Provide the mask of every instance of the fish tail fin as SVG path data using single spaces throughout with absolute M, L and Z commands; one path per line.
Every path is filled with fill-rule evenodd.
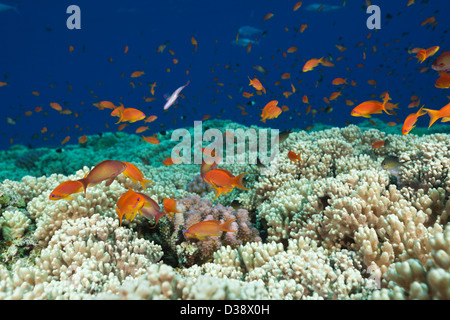
M 389 100 L 390 98 L 388 93 L 386 93 L 383 101 L 382 107 L 383 111 L 385 111 L 388 115 L 392 115 L 392 114 L 388 112 L 386 108 L 386 104 Z
M 438 119 L 442 118 L 439 110 L 423 109 L 424 111 L 428 112 L 428 114 L 430 117 L 429 129 Z
M 235 177 L 234 185 L 241 189 L 246 190 L 251 190 L 246 188 L 245 189 L 243 182 L 244 175 L 248 173 L 246 172 L 244 173 L 242 173 Z
M 119 118 L 118 122 L 114 123 L 117 124 L 118 124 L 122 121 L 123 117 L 123 113 L 121 113 Z
M 264 123 L 266 123 L 266 118 L 262 118 L 261 121 Z
M 89 183 L 88 182 L 86 178 L 85 176 L 85 178 L 77 180 L 77 181 L 81 183 L 83 187 L 85 195 L 86 197 L 86 191 Z
M 118 207 L 117 209 L 116 207 L 117 214 L 119 218 L 119 227 L 121 227 L 122 219 L 123 215 Z
M 236 219 L 232 219 L 222 224 L 221 225 L 221 231 L 232 232 L 237 232 L 237 230 L 231 230 L 231 223 L 235 221 L 236 221 Z
M 142 179 L 141 182 L 141 184 L 144 190 L 146 190 L 146 185 L 149 183 L 153 183 L 153 181 L 146 179 Z
M 425 105 L 423 105 L 419 110 L 417 113 L 418 117 L 426 114 L 428 112 L 424 111 L 424 109 Z
M 253 81 L 251 80 L 249 76 L 248 75 L 248 78 L 250 81 L 249 87 L 251 85 L 253 85 Z

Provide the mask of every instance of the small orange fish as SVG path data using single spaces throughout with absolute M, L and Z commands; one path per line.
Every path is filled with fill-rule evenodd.
M 167 214 L 172 215 L 175 213 L 179 213 L 181 212 L 176 209 L 177 201 L 173 199 L 165 198 L 163 200 L 164 208 L 164 210 Z
M 297 47 L 293 46 L 287 49 L 287 53 L 293 53 L 297 51 L 299 49 Z
M 7 84 L 7 82 L 1 82 L 0 80 L 0 87 L 6 86 Z
M 221 169 L 215 169 L 207 172 L 203 177 L 204 181 L 211 185 L 216 191 L 216 197 L 213 199 L 217 199 L 220 194 L 225 194 L 230 192 L 236 187 L 245 190 L 251 190 L 244 187 L 243 182 L 243 176 L 248 173 L 243 173 L 236 176 L 232 175 L 229 171 Z
M 106 180 L 106 187 L 112 184 L 116 177 L 120 174 L 125 170 L 127 166 L 123 162 L 114 160 L 104 160 L 98 164 L 87 174 L 85 178 L 77 180 L 83 184 L 84 191 L 86 195 L 86 190 L 88 186 L 94 186 Z
M 88 136 L 85 135 L 81 136 L 78 140 L 79 144 L 83 144 L 87 142 L 87 137 Z
M 149 127 L 147 126 L 142 126 L 138 128 L 135 130 L 135 132 L 136 134 L 141 133 L 149 129 Z
M 243 92 L 243 97 L 248 98 L 253 97 L 254 94 L 253 93 Z
M 151 87 L 150 91 L 153 96 L 155 93 L 156 81 L 151 85 Z
M 300 154 L 296 154 L 296 153 L 290 150 L 289 149 L 288 156 L 289 160 L 293 161 L 294 162 L 301 161 Z
M 330 95 L 329 100 L 331 101 L 336 100 L 340 95 L 341 97 L 341 92 L 334 92 Z
M 136 71 L 132 73 L 130 77 L 133 78 L 141 77 L 141 76 L 145 74 L 145 72 L 143 71 Z
M 278 102 L 277 100 L 273 100 L 268 103 L 267 103 L 262 112 L 261 117 L 262 117 L 261 121 L 264 123 L 265 123 L 267 119 L 272 119 L 276 118 L 281 114 L 282 110 L 282 109 L 277 106 Z
M 307 96 L 305 94 L 302 99 L 302 102 L 306 104 L 309 104 L 309 100 Z
M 70 140 L 70 136 L 66 136 L 62 142 L 61 141 L 61 145 L 63 145 L 69 141 Z
M 418 113 L 415 113 L 408 115 L 404 122 L 402 129 L 402 133 L 403 135 L 407 135 L 416 125 L 417 119 L 428 112 L 424 111 L 424 106 L 423 106 L 416 112 Z
M 228 232 L 237 232 L 237 230 L 231 230 L 231 223 L 237 219 L 232 219 L 224 223 L 220 221 L 216 220 L 208 220 L 199 222 L 195 224 L 189 228 L 185 231 L 185 236 L 189 238 L 193 238 L 202 241 L 206 240 L 209 236 L 219 236 L 223 231 Z
M 302 1 L 300 1 L 296 3 L 293 8 L 293 11 L 297 11 L 302 5 Z
M 389 99 L 389 95 L 386 93 L 383 103 L 381 103 L 377 101 L 367 101 L 362 103 L 357 106 L 352 110 L 351 115 L 357 117 L 361 117 L 370 118 L 371 114 L 375 114 L 382 113 L 382 111 L 386 112 L 388 115 L 392 115 L 387 110 L 385 106 Z
M 124 175 L 129 178 L 135 183 L 139 182 L 142 186 L 145 191 L 146 189 L 146 184 L 151 183 L 153 183 L 153 181 L 146 179 L 145 179 L 143 174 L 135 165 L 128 162 L 122 161 L 120 161 L 126 165 L 126 169 L 123 172 Z
M 208 156 L 207 152 L 204 151 L 205 159 L 204 158 L 200 167 L 200 175 L 202 178 L 204 182 L 203 181 L 203 185 L 205 181 L 205 176 L 207 172 L 217 169 L 217 167 L 223 158 L 219 157 L 220 156 L 215 157 L 215 153 L 213 150 Z M 206 149 L 208 148 L 203 148 Z
M 120 106 L 115 106 L 112 102 L 108 101 L 102 101 L 98 103 L 98 108 L 101 110 L 106 109 L 104 108 L 109 109 L 113 109 L 113 110 L 119 107 Z M 121 106 L 123 106 L 122 103 Z
M 58 185 L 51 193 L 49 197 L 50 200 L 59 200 L 63 199 L 68 200 L 72 199 L 72 194 L 75 194 L 83 191 L 83 185 L 78 181 L 67 181 Z
M 323 57 L 319 59 L 312 58 L 314 59 L 312 59 L 308 60 L 305 64 L 302 70 L 303 72 L 307 72 L 312 70 L 320 64 L 322 64 L 324 62 Z
M 198 46 L 198 44 L 195 38 L 193 37 L 191 37 L 191 44 L 194 45 L 194 50 L 196 53 Z
M 42 128 L 40 132 L 43 133 L 47 132 L 47 130 L 48 132 L 47 127 L 43 127 L 43 130 Z
M 259 80 L 256 78 L 253 79 L 253 80 L 248 77 L 250 81 L 250 82 L 249 86 L 253 86 L 257 91 L 263 91 L 265 95 L 266 94 L 266 90 Z
M 181 163 L 182 162 L 178 159 L 174 159 L 171 157 L 166 158 L 163 162 L 164 167 L 165 166 L 169 166 Z
M 150 123 L 156 120 L 157 118 L 157 116 L 156 115 L 152 115 L 148 117 L 144 122 L 146 123 Z
M 149 136 L 149 137 L 142 136 L 143 139 L 142 140 L 148 143 L 158 145 L 160 144 L 160 142 L 157 138 Z
M 116 205 L 116 210 L 119 218 L 120 226 L 121 228 L 122 218 L 125 216 L 126 219 L 130 219 L 132 222 L 138 212 L 145 204 L 145 200 L 143 196 L 137 193 L 130 189 L 120 197 Z
M 265 21 L 273 17 L 275 15 L 273 13 L 269 13 L 265 15 L 263 19 L 263 21 Z
M 124 108 L 122 111 L 120 106 L 119 108 L 117 108 L 113 111 L 114 113 L 117 109 L 119 113 L 119 121 L 115 123 L 118 124 L 122 122 L 128 122 L 133 123 L 137 121 L 143 120 L 146 116 L 143 112 L 137 109 L 133 108 Z
M 383 146 L 388 147 L 389 145 L 389 140 L 387 139 L 385 140 L 376 141 L 376 142 L 372 144 L 372 149 L 377 149 L 383 147 Z
M 61 111 L 62 109 L 61 105 L 59 103 L 53 102 L 49 104 L 51 105 L 50 106 L 57 111 Z
M 307 24 L 302 24 L 300 28 L 300 33 L 303 33 L 306 29 L 308 26 Z
M 347 84 L 347 80 L 342 78 L 336 78 L 332 81 L 332 85 L 338 85 Z

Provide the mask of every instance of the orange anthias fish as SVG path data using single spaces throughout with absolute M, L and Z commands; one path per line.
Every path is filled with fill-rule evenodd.
M 435 87 L 438 88 L 442 89 L 446 89 L 450 88 L 450 75 L 449 73 L 445 73 L 447 74 L 444 74 L 439 78 L 438 79 L 435 83 Z
M 323 63 L 323 57 L 319 59 L 317 59 L 313 58 L 306 62 L 302 70 L 303 72 L 307 72 L 312 70 L 320 64 Z
M 133 78 L 139 77 L 143 75 L 144 74 L 146 73 L 143 71 L 136 71 L 132 73 L 131 76 Z
M 276 118 L 281 114 L 282 110 L 282 109 L 277 106 L 278 102 L 277 100 L 274 100 L 267 103 L 262 112 L 261 116 L 262 118 L 261 120 L 264 124 L 266 121 L 266 119 L 272 119 Z
M 77 193 L 82 192 L 83 190 L 83 184 L 78 181 L 67 181 L 58 185 L 51 193 L 49 197 L 50 200 L 59 200 L 63 199 L 68 200 L 72 199 L 71 195 Z
M 237 232 L 237 230 L 231 230 L 231 223 L 237 219 L 232 219 L 224 223 L 220 221 L 216 220 L 208 220 L 199 222 L 195 224 L 189 228 L 185 231 L 185 236 L 189 238 L 194 238 L 202 241 L 206 240 L 209 236 L 219 236 L 223 231 L 230 232 Z
M 120 197 L 116 205 L 116 210 L 119 217 L 120 225 L 121 226 L 123 216 L 131 221 L 134 219 L 138 211 L 143 207 L 145 203 L 145 199 L 141 194 L 137 193 L 130 189 Z
M 301 161 L 301 159 L 300 154 L 296 154 L 296 153 L 290 150 L 288 153 L 288 156 L 289 160 L 293 161 L 294 162 Z
M 209 157 L 204 159 L 200 167 L 200 174 L 203 180 L 204 182 L 206 173 L 212 170 L 215 170 L 222 159 L 223 158 L 216 156 L 218 157 L 212 156 L 214 157 Z
M 143 120 L 146 116 L 143 112 L 137 109 L 133 108 L 125 108 L 122 110 L 119 109 L 122 107 L 118 107 L 114 111 L 118 110 L 120 116 L 119 120 L 116 124 L 123 122 L 128 122 L 132 123 L 138 121 Z
M 158 145 L 160 144 L 160 142 L 157 138 L 150 136 L 147 137 L 143 136 L 142 137 L 143 139 L 142 140 L 148 143 Z
M 375 114 L 382 113 L 382 111 L 386 112 L 389 116 L 390 115 L 392 114 L 388 112 L 386 108 L 386 103 L 388 102 L 389 98 L 389 94 L 386 93 L 383 103 L 376 101 L 367 101 L 360 104 L 352 110 L 351 115 L 357 117 L 361 117 L 370 118 L 371 114 Z
M 127 168 L 126 164 L 120 161 L 112 160 L 104 160 L 98 164 L 87 174 L 85 178 L 77 180 L 83 184 L 84 191 L 86 195 L 86 190 L 88 186 L 94 186 L 106 180 L 106 186 L 111 185 L 115 178 L 120 174 Z
M 129 178 L 135 183 L 139 182 L 142 186 L 145 191 L 146 189 L 146 184 L 149 183 L 153 183 L 153 181 L 144 178 L 144 176 L 142 172 L 134 165 L 130 163 L 123 161 L 122 162 L 126 165 L 126 169 L 123 172 L 124 175 Z
M 237 176 L 232 175 L 229 171 L 221 169 L 215 169 L 207 172 L 203 177 L 204 181 L 213 186 L 216 191 L 216 197 L 213 199 L 217 199 L 220 194 L 225 194 L 230 192 L 236 187 L 245 190 L 251 190 L 243 187 L 243 178 L 246 173 L 242 173 Z
M 59 103 L 53 102 L 49 104 L 51 105 L 50 106 L 57 111 L 61 111 L 62 109 L 61 105 Z
M 266 90 L 259 80 L 256 78 L 253 79 L 253 80 L 248 77 L 250 81 L 249 86 L 253 86 L 257 91 L 263 91 L 265 95 L 266 94 Z
M 377 149 L 383 147 L 383 146 L 388 147 L 390 144 L 389 140 L 387 139 L 383 140 L 377 141 L 376 142 L 372 144 L 372 149 Z
M 418 118 L 421 116 L 426 114 L 427 112 L 423 110 L 424 106 L 423 106 L 416 112 L 418 113 L 415 113 L 408 115 L 404 122 L 402 129 L 402 134 L 405 135 L 406 135 L 414 128 Z
M 137 193 L 143 198 L 145 202 L 143 206 L 141 207 L 139 211 L 141 215 L 143 215 L 146 219 L 150 220 L 154 218 L 155 221 L 154 225 L 150 228 L 152 229 L 155 228 L 157 224 L 161 217 L 163 217 L 166 213 L 167 212 L 162 212 L 160 207 L 153 199 L 146 195 L 142 193 Z M 153 218 L 149 218 L 152 216 Z
M 165 197 L 163 201 L 164 207 L 164 211 L 168 214 L 172 215 L 175 213 L 179 213 L 181 212 L 176 209 L 177 201 L 173 199 L 166 198 Z
M 169 166 L 177 164 L 180 164 L 181 162 L 178 158 L 176 159 L 171 158 L 173 157 L 169 157 L 167 158 L 163 161 L 163 165 L 165 166 Z
M 446 122 L 450 121 L 450 103 L 448 104 L 439 110 L 423 109 L 425 111 L 429 113 L 430 119 L 429 127 L 431 127 L 433 123 L 442 118 L 445 118 L 440 122 Z

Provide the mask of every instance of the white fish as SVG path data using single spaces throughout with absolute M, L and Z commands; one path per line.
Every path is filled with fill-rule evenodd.
M 19 11 L 18 11 L 17 7 L 11 6 L 10 5 L 2 4 L 0 2 L 0 12 L 11 10 L 15 11 L 15 12 L 19 13 Z
M 169 98 L 164 106 L 164 110 L 166 110 L 175 102 L 178 97 L 180 93 L 190 82 L 189 79 L 185 85 L 177 89 Z

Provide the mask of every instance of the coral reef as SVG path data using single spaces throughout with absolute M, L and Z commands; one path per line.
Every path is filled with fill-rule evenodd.
M 450 299 L 450 215 L 449 135 L 443 134 L 398 136 L 370 128 L 364 129 L 351 125 L 344 128 L 293 132 L 280 146 L 278 165 L 262 171 L 260 165 L 224 163 L 219 166 L 234 173 L 248 172 L 245 184 L 250 191 L 237 190 L 213 200 L 215 193 L 201 182 L 198 165 L 161 165 L 174 145 L 169 132 L 159 136 L 160 146 L 148 145 L 127 134 L 107 134 L 93 138 L 82 148 L 67 147 L 61 154 L 79 152 L 79 156 L 65 172 L 55 171 L 43 176 L 23 176 L 19 182 L 8 178 L 0 184 L 0 299 Z M 134 163 L 152 182 L 145 192 L 140 185 L 121 175 L 107 188 L 104 183 L 88 188 L 87 194 L 79 193 L 70 200 L 50 201 L 49 194 L 60 182 L 82 178 L 94 164 L 108 157 Z M 177 213 L 162 217 L 157 225 L 139 215 L 132 221 L 126 220 L 120 229 L 115 208 L 118 199 L 128 187 L 144 192 L 160 204 L 164 198 L 177 199 Z M 231 225 L 234 232 L 226 232 L 203 241 L 186 237 L 184 231 L 196 223 L 207 220 L 229 221 L 236 219 Z M 394 177 L 380 166 L 386 155 L 397 155 L 400 161 L 398 177 Z M 34 174 L 47 161 L 47 168 L 63 167 L 64 157 L 58 158 L 56 151 L 46 154 L 55 161 L 41 159 L 29 170 Z M 210 121 L 202 129 L 231 126 L 229 122 Z M 8 163 L 21 156 L 27 151 L 17 147 L 8 156 Z M 388 138 L 391 143 L 387 148 L 371 149 L 373 143 Z M 121 150 L 126 139 L 135 139 L 136 149 Z M 290 150 L 300 154 L 301 161 L 293 162 L 286 156 Z M 94 163 L 83 163 L 82 156 L 93 155 Z M 232 128 L 245 128 L 239 124 Z

